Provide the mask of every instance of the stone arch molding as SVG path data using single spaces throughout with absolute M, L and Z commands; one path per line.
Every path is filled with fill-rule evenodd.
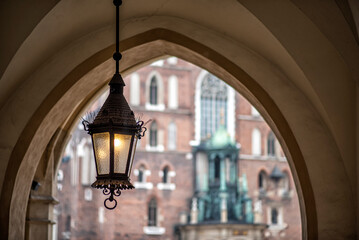
M 283 44 L 252 14 L 242 5 L 234 1 L 223 5 L 223 10 L 216 8 L 217 0 L 205 6 L 185 1 L 176 1 L 160 8 L 150 17 L 135 9 L 143 3 L 143 11 L 147 6 L 150 13 L 154 9 L 140 1 L 127 1 L 125 7 L 130 10 L 122 15 L 121 48 L 124 56 L 120 67 L 125 75 L 152 59 L 167 55 L 176 56 L 205 68 L 222 79 L 250 100 L 269 123 L 282 145 L 290 164 L 297 187 L 302 213 L 303 239 L 349 239 L 355 237 L 355 207 L 350 169 L 343 141 L 336 133 L 344 130 L 335 125 L 332 114 L 339 111 L 327 101 L 327 92 L 320 91 L 324 84 L 310 78 L 313 74 L 297 58 L 288 45 Z M 4 211 L 0 211 L 1 231 L 11 239 L 23 239 L 25 231 L 25 216 L 30 186 L 38 163 L 53 135 L 59 129 L 68 130 L 87 102 L 112 77 L 113 65 L 110 59 L 114 48 L 111 6 L 100 7 L 93 0 L 85 7 L 89 10 L 82 15 L 77 13 L 83 8 L 73 1 L 61 1 L 45 16 L 22 44 L 7 67 L 2 77 L 0 92 L 0 109 L 1 157 L 1 204 Z M 312 41 L 319 41 L 328 51 L 325 56 L 338 64 L 333 71 L 337 70 L 332 84 L 340 88 L 338 99 L 351 99 L 351 91 L 342 89 L 339 81 L 349 81 L 346 67 L 327 40 L 312 28 L 311 22 L 305 22 L 303 29 L 319 35 Z M 171 9 L 186 8 L 186 4 L 192 7 L 190 12 L 171 13 Z M 83 18 L 92 19 L 97 14 L 104 18 L 99 24 L 93 20 L 86 22 Z M 296 19 L 306 18 L 290 7 L 287 11 L 294 11 Z M 59 21 L 58 14 L 66 12 L 69 17 Z M 71 29 L 59 27 L 73 20 Z M 212 13 L 218 15 L 214 23 L 207 15 Z M 239 22 L 235 27 L 227 22 Z M 324 61 L 322 68 L 328 67 Z M 300 42 L 292 42 L 300 46 Z M 203 11 L 204 6 L 208 11 Z

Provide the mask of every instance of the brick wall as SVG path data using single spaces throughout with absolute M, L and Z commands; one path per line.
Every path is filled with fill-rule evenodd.
M 153 188 L 140 188 L 124 191 L 118 199 L 118 207 L 112 211 L 104 210 L 103 203 L 105 197 L 100 190 L 90 189 L 79 182 L 74 186 L 71 185 L 72 169 L 74 165 L 71 161 L 79 163 L 77 174 L 81 180 L 81 168 L 79 159 L 74 156 L 67 162 L 62 163 L 60 167 L 64 174 L 64 179 L 58 182 L 63 188 L 57 192 L 61 203 L 57 208 L 58 214 L 58 233 L 59 239 L 65 239 L 63 232 L 66 232 L 67 216 L 71 216 L 70 230 L 72 239 L 167 239 L 174 239 L 174 225 L 179 223 L 180 213 L 189 212 L 190 200 L 193 193 L 193 165 L 191 155 L 191 147 L 189 142 L 195 138 L 195 105 L 194 101 L 196 81 L 201 69 L 180 59 L 175 66 L 164 59 L 162 66 L 154 65 L 145 67 L 136 71 L 140 78 L 140 105 L 131 107 L 135 113 L 141 115 L 144 121 L 151 119 L 157 121 L 158 129 L 163 132 L 163 150 L 148 151 L 148 131 L 146 137 L 142 139 L 136 154 L 131 177 L 133 183 L 139 180 L 135 173 L 142 163 L 149 174 L 146 178 L 146 182 L 151 183 Z M 236 120 L 236 141 L 241 144 L 239 167 L 240 177 L 244 172 L 248 178 L 249 194 L 254 201 L 262 200 L 263 222 L 268 222 L 266 209 L 275 203 L 283 208 L 283 219 L 288 225 L 283 235 L 284 239 L 301 239 L 300 217 L 298 199 L 288 165 L 280 148 L 278 156 L 269 158 L 266 154 L 267 136 L 271 130 L 261 117 L 253 117 L 251 113 L 251 106 L 248 101 L 236 93 L 236 108 L 235 112 Z M 263 170 L 270 174 L 276 164 L 280 169 L 288 172 L 290 176 L 291 197 L 284 200 L 280 195 L 271 193 L 275 189 L 268 189 L 269 198 L 260 200 L 258 185 L 258 173 Z M 158 111 L 146 109 L 146 83 L 153 72 L 160 75 L 163 82 L 163 97 L 165 109 Z M 144 233 L 144 229 L 147 225 L 148 203 L 152 197 L 157 198 L 158 220 L 158 226 L 165 229 L 165 234 L 153 236 Z M 178 109 L 168 109 L 168 78 L 174 74 L 178 80 Z M 254 158 L 251 154 L 251 135 L 254 128 L 258 128 L 261 133 L 261 156 Z M 164 166 L 169 166 L 171 172 L 175 172 L 175 176 L 171 177 L 171 183 L 175 185 L 175 190 L 163 190 L 158 184 L 162 182 L 161 172 Z M 177 128 L 177 145 L 176 150 L 168 151 L 168 124 L 175 121 Z M 126 99 L 130 100 L 130 75 L 124 79 L 126 84 L 124 95 Z M 92 201 L 85 200 L 85 191 L 92 192 Z

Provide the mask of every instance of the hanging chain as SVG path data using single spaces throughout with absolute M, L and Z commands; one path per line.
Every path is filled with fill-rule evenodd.
M 113 58 L 116 62 L 116 74 L 119 74 L 119 61 L 121 60 L 122 56 L 120 52 L 119 51 L 119 7 L 122 3 L 122 0 L 113 0 L 113 3 L 116 7 L 116 50 L 114 54 L 113 53 Z

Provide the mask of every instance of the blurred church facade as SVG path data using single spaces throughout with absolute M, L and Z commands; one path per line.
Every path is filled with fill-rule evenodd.
M 95 168 L 90 138 L 80 125 L 76 127 L 68 144 L 57 177 L 57 194 L 60 204 L 56 207 L 58 239 L 151 239 L 179 239 L 183 240 L 198 239 L 204 236 L 216 239 L 301 239 L 301 222 L 298 198 L 289 166 L 278 141 L 274 134 L 255 108 L 243 97 L 233 89 L 210 73 L 176 57 L 170 57 L 155 62 L 138 70 L 126 77 L 125 96 L 136 115 L 147 123 L 147 133 L 138 146 L 131 178 L 136 190 L 124 191 L 119 200 L 119 206 L 113 212 L 104 209 L 102 192 L 90 187 L 95 178 Z M 217 147 L 225 138 L 236 151 L 232 160 L 224 161 L 208 160 L 208 165 L 206 169 L 199 162 L 199 151 L 211 151 L 200 147 L 207 142 L 217 141 Z M 216 195 L 212 212 L 206 211 L 203 199 L 211 186 L 215 189 L 241 198 L 233 197 L 233 206 L 223 194 Z M 105 98 L 105 94 L 91 106 L 91 111 L 97 108 Z M 222 134 L 218 132 L 222 127 Z M 219 137 L 215 139 L 216 132 Z

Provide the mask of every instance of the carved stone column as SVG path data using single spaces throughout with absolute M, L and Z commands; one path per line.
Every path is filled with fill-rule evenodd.
M 26 239 L 32 240 L 39 239 L 52 239 L 53 235 L 53 230 L 55 222 L 54 219 L 54 212 L 53 214 L 54 205 L 58 204 L 57 200 L 51 196 L 46 196 L 44 195 L 40 196 L 34 195 L 30 195 L 26 223 Z
M 56 177 L 58 163 L 61 157 L 61 148 L 62 144 L 65 139 L 65 133 L 59 129 L 55 134 L 46 149 L 38 166 L 34 177 L 33 184 L 29 198 L 26 217 L 26 234 L 25 236 L 27 240 L 32 240 L 53 239 L 56 216 L 54 214 L 54 207 L 58 202 L 55 197 L 57 184 Z

